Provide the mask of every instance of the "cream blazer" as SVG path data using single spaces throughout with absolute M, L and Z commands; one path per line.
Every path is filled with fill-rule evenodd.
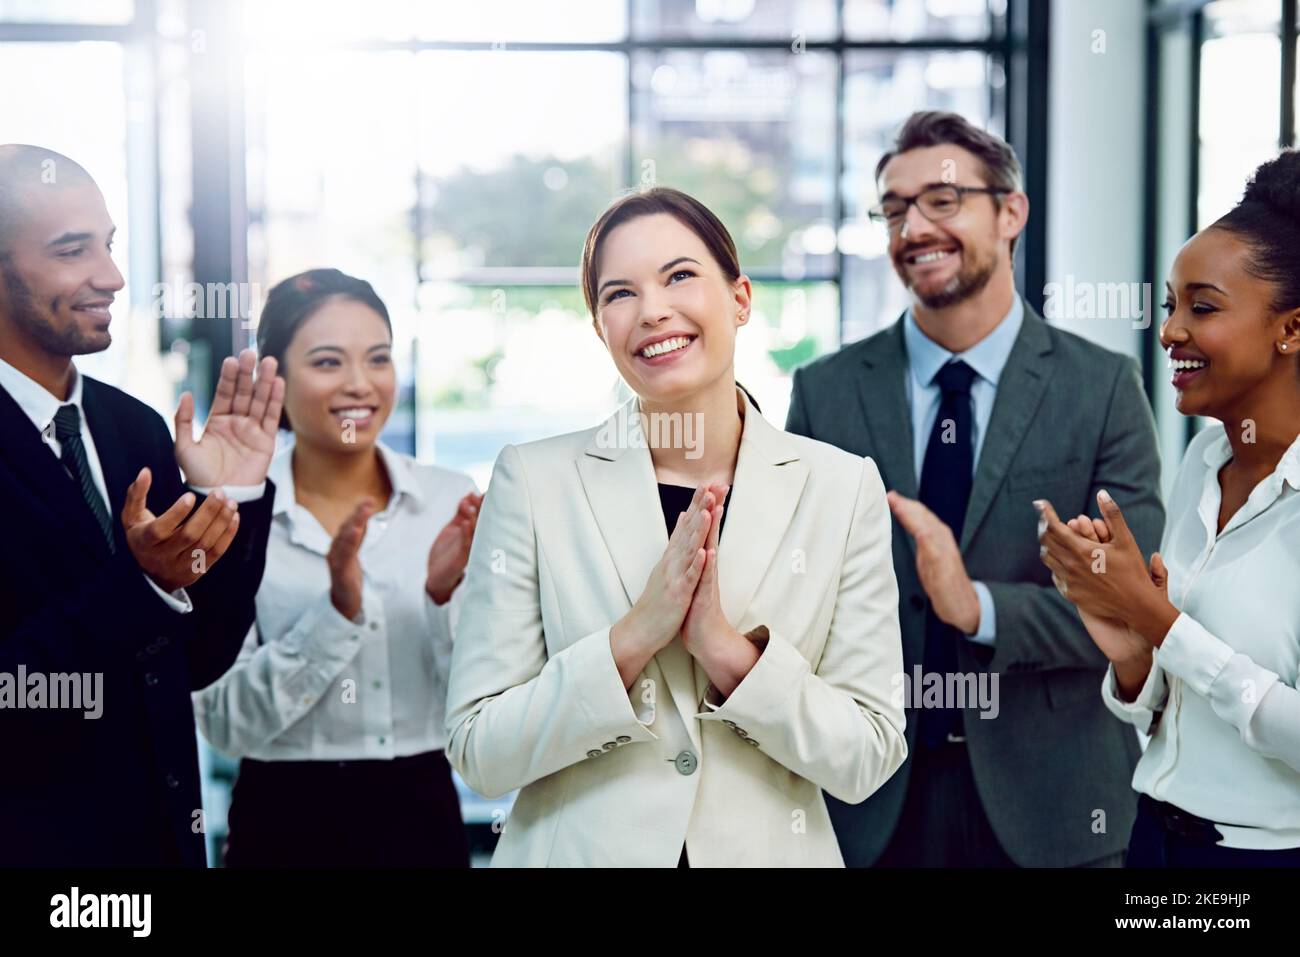
M 598 428 L 504 448 L 495 465 L 472 547 L 454 644 L 448 698 L 448 759 L 472 789 L 492 799 L 520 789 L 492 860 L 494 866 L 676 866 L 684 841 L 692 866 L 844 866 L 821 790 L 849 803 L 863 802 L 900 767 L 906 755 L 903 705 L 893 690 L 903 669 L 889 509 L 875 462 L 772 427 L 746 398 L 741 442 L 718 560 L 721 604 L 729 622 L 744 634 L 765 626 L 768 638 L 756 665 L 724 702 L 677 637 L 625 689 L 613 659 L 608 632 L 639 597 L 668 540 L 650 455 L 641 432 L 634 399 Z

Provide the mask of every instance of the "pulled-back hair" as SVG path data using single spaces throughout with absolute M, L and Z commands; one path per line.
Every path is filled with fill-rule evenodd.
M 333 268 L 323 268 L 306 271 L 285 279 L 271 289 L 259 317 L 257 328 L 258 355 L 274 357 L 281 371 L 285 375 L 284 357 L 297 330 L 327 302 L 334 299 L 353 300 L 371 308 L 381 317 L 391 333 L 391 322 L 387 308 L 368 281 L 353 277 Z M 286 414 L 282 413 L 280 427 L 287 430 L 291 427 Z
M 584 244 L 580 269 L 581 283 L 585 302 L 594 321 L 597 311 L 598 259 L 603 243 L 611 231 L 623 223 L 646 216 L 658 214 L 671 215 L 693 232 L 705 245 L 729 281 L 735 281 L 741 274 L 736 246 L 729 232 L 716 215 L 698 200 L 679 190 L 667 187 L 655 187 L 644 191 L 630 193 L 613 202 L 591 227 Z
M 664 214 L 672 216 L 693 232 L 704 244 L 728 280 L 734 282 L 742 275 L 735 242 L 722 221 L 699 200 L 679 190 L 668 187 L 654 187 L 649 189 L 624 195 L 610 205 L 591 227 L 585 240 L 580 267 L 580 281 L 586 305 L 594 322 L 597 314 L 598 261 L 603 243 L 611 231 L 624 223 L 649 215 Z M 738 381 L 737 386 L 757 409 L 761 410 L 753 395 Z
M 1283 312 L 1300 308 L 1300 152 L 1288 149 L 1259 166 L 1252 175 L 1239 203 L 1210 227 L 1228 231 L 1238 236 L 1250 247 L 1253 254 L 1246 260 L 1245 269 L 1249 274 L 1272 285 L 1274 290 L 1271 304 L 1274 311 Z

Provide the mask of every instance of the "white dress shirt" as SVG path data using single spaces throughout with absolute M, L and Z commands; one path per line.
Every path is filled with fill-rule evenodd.
M 451 625 L 463 590 L 458 587 L 451 601 L 438 607 L 425 591 L 429 549 L 465 494 L 477 490 L 468 475 L 417 462 L 378 443 L 378 448 L 393 488 L 388 505 L 369 519 L 359 556 L 364 578 L 361 614 L 355 622 L 344 617 L 330 602 L 330 578 L 326 557 L 332 541 L 317 519 L 295 499 L 291 446 L 278 453 L 269 472 L 277 487 L 264 576 L 256 600 L 257 618 L 233 667 L 221 679 L 194 695 L 196 719 L 208 742 L 227 755 L 265 760 L 329 760 L 392 759 L 445 748 L 445 701 L 452 640 Z
M 1233 455 L 1223 424 L 1216 423 L 1199 433 L 1189 446 L 1171 494 L 1161 553 L 1169 572 L 1169 599 L 1182 612 L 1157 650 L 1146 682 L 1133 702 L 1119 700 L 1113 666 L 1103 679 L 1103 698 L 1114 713 L 1153 737 L 1135 769 L 1134 789 L 1220 824 L 1226 847 L 1263 849 L 1300 848 L 1300 586 L 1300 438 L 1285 453 L 1273 473 L 1258 484 L 1221 533 L 1216 533 L 1221 497 L 1218 473 Z
M 932 340 L 919 328 L 909 307 L 903 319 L 903 329 L 909 372 L 905 379 L 905 390 L 911 413 L 915 475 L 919 486 L 925 455 L 942 399 L 942 392 L 934 377 L 950 361 L 961 360 L 977 373 L 971 384 L 973 474 L 978 468 L 979 458 L 996 398 L 999 379 L 1014 346 L 1024 319 L 1024 304 L 1017 294 L 1008 313 L 990 333 L 969 349 L 959 353 L 953 353 Z M 996 637 L 996 607 L 990 590 L 983 581 L 973 581 L 980 608 L 980 620 L 976 632 L 966 638 L 986 645 L 994 645 Z
M 56 435 L 54 416 L 63 405 L 71 404 L 77 406 L 80 422 L 80 433 L 92 479 L 114 524 L 121 520 L 113 512 L 96 446 L 82 404 L 83 383 L 78 371 L 73 367 L 74 381 L 67 400 L 61 401 L 37 382 L 4 361 L 0 359 L 0 387 L 4 388 L 29 418 L 57 459 L 61 459 L 62 447 Z M 183 614 L 192 611 L 193 606 L 184 588 L 168 593 L 146 575 L 146 579 L 160 597 L 174 610 Z M 238 502 L 261 498 L 262 486 L 245 488 L 243 495 L 232 495 Z M 210 490 L 195 489 L 205 493 Z

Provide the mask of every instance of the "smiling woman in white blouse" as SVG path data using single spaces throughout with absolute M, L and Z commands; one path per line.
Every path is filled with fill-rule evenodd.
M 1141 798 L 1126 863 L 1135 867 L 1300 866 L 1300 462 L 1300 154 L 1289 151 L 1258 168 L 1239 205 L 1184 245 L 1171 270 L 1160 342 L 1168 350 L 1180 413 L 1218 418 L 1190 443 L 1171 496 L 1161 552 L 1145 564 L 1116 506 L 1101 494 L 1101 520 L 1080 516 L 1062 524 L 1048 503 L 1041 504 L 1044 558 L 1063 593 L 1077 605 L 1096 643 L 1111 661 L 1102 695 L 1113 712 L 1151 737 L 1132 781 Z
M 270 472 L 276 491 L 265 573 L 256 601 L 257 619 L 232 670 L 193 697 L 198 725 L 215 749 L 242 760 L 230 811 L 226 866 L 469 866 L 459 804 L 443 749 L 446 682 L 450 658 L 452 597 L 463 574 L 481 500 L 468 476 L 417 462 L 382 445 L 378 436 L 393 407 L 396 390 L 388 312 L 368 282 L 323 268 L 287 279 L 271 290 L 260 318 L 257 341 L 262 356 L 275 355 L 286 378 L 283 427 L 293 429 L 294 443 L 274 459 Z

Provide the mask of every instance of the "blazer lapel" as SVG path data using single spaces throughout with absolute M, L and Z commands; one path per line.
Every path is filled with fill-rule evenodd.
M 887 333 L 868 341 L 863 357 L 864 370 L 858 381 L 858 390 L 869 438 L 868 453 L 877 465 L 886 489 L 893 490 L 908 498 L 917 499 L 919 490 L 913 451 L 914 441 L 911 412 L 907 399 L 905 377 L 908 373 L 908 362 L 901 317 Z M 902 534 L 906 549 L 915 554 L 915 544 L 910 535 Z
M 808 475 L 807 465 L 800 460 L 797 444 L 785 433 L 772 426 L 748 400 L 744 398 L 745 418 L 725 528 L 719 548 L 719 591 L 723 612 L 730 623 L 738 625 L 746 613 L 767 570 L 778 555 L 778 548 L 797 509 Z
M 629 606 L 639 599 L 653 569 L 662 556 L 668 542 L 653 466 L 637 412 L 637 398 L 633 398 L 600 427 L 576 463 L 588 502 L 619 577 Z M 699 711 L 693 660 L 677 636 L 656 654 L 651 663 L 658 668 L 674 704 L 682 716 L 697 750 L 702 746 L 693 716 Z
M 109 500 L 108 505 L 110 522 L 113 529 L 118 555 L 129 552 L 120 516 L 124 505 L 126 489 L 135 478 L 127 460 L 127 450 L 117 423 L 110 416 L 100 398 L 100 383 L 83 376 L 83 393 L 82 404 L 90 431 L 94 440 Z M 158 479 L 155 475 L 153 487 L 158 487 Z
M 668 543 L 651 457 L 644 441 L 634 398 L 602 425 L 577 461 L 578 469 L 588 501 L 603 539 L 616 568 L 629 604 L 635 603 Z
M 1054 350 L 1044 322 L 1026 303 L 1023 323 L 998 383 L 994 404 L 977 466 L 959 547 L 964 552 L 984 519 L 1043 398 L 1050 375 L 1050 353 Z
M 28 486 L 34 496 L 50 508 L 55 526 L 51 531 L 56 540 L 79 543 L 99 559 L 107 558 L 109 553 L 101 530 L 75 482 L 70 477 L 27 416 L 6 390 L 0 387 L 0 447 L 12 473 Z
M 808 468 L 799 458 L 797 446 L 764 419 L 745 399 L 745 418 L 724 534 L 719 549 L 719 593 L 727 621 L 737 625 L 746 613 L 797 508 L 807 478 Z M 637 399 L 632 400 L 602 426 L 576 462 L 584 490 L 602 537 L 615 566 L 629 605 L 637 600 L 668 543 L 653 467 L 637 414 Z M 699 713 L 707 677 L 677 637 L 653 657 L 697 748 L 702 745 L 694 715 Z

